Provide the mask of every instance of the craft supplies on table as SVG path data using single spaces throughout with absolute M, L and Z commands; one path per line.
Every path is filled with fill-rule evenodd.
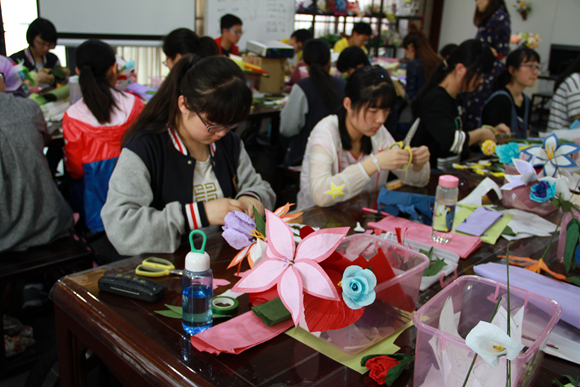
M 506 307 L 506 285 L 498 282 L 474 276 L 462 276 L 435 296 L 416 312 L 412 320 L 417 329 L 416 353 L 413 385 L 419 387 L 435 386 L 458 387 L 462 386 L 475 353 L 465 343 L 464 337 L 481 321 L 489 321 L 498 300 L 502 296 L 501 309 Z M 549 334 L 558 321 L 562 313 L 562 307 L 553 300 L 510 286 L 512 320 L 516 321 L 518 312 L 523 313 L 523 323 L 518 327 L 512 322 L 512 326 L 521 331 L 522 342 L 527 346 L 526 350 L 511 361 L 511 378 L 514 386 L 530 386 L 540 369 L 544 349 Z M 500 357 L 498 366 L 493 368 L 481 359 L 477 360 L 466 386 L 495 387 L 505 385 L 506 369 L 505 357 Z M 449 321 L 445 322 L 440 319 L 446 304 L 452 308 Z M 441 329 L 441 322 L 445 327 L 445 331 Z M 507 327 L 507 313 L 505 323 Z
M 428 265 L 428 258 L 424 255 L 416 252 L 409 248 L 374 236 L 364 234 L 346 237 L 337 249 L 345 258 L 364 267 L 370 265 L 377 276 L 376 299 L 371 305 L 365 307 L 363 315 L 353 324 L 341 329 L 312 333 L 324 341 L 347 353 L 358 353 L 386 338 L 410 321 L 417 301 L 423 271 Z M 390 275 L 386 274 L 390 270 Z

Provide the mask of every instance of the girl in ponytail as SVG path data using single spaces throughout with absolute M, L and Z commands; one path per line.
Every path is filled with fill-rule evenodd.
M 231 211 L 241 211 L 253 217 L 255 208 L 263 215 L 265 207 L 272 209 L 275 201 L 275 195 L 269 184 L 256 173 L 240 139 L 230 130 L 246 119 L 251 109 L 252 94 L 246 83 L 245 76 L 236 63 L 224 56 L 200 58 L 189 54 L 178 60 L 154 97 L 150 100 L 139 118 L 125 135 L 122 151 L 110 181 L 107 201 L 101 212 L 108 238 L 121 255 L 137 255 L 143 253 L 173 253 L 183 243 L 187 243 L 191 230 L 203 228 L 207 232 L 222 231 L 216 226 L 224 224 L 224 218 Z
M 435 70 L 412 103 L 413 115 L 421 119 L 419 127 L 412 141 L 413 146 L 425 145 L 429 147 L 432 167 L 440 169 L 451 167 L 453 163 L 459 162 L 462 151 L 468 151 L 470 146 L 488 139 L 495 140 L 497 134 L 507 134 L 511 131 L 506 125 L 500 124 L 494 127 L 483 127 L 467 132 L 462 131 L 464 126 L 461 105 L 458 99 L 460 92 L 469 92 L 477 88 L 482 81 L 484 74 L 489 72 L 493 66 L 493 54 L 490 48 L 484 45 L 481 41 L 472 39 L 464 42 L 458 47 L 448 59 L 443 61 Z
M 115 89 L 117 74 L 115 51 L 107 44 L 98 40 L 87 40 L 76 49 L 76 71 L 79 76 L 79 83 L 83 97 L 69 108 L 63 118 L 63 133 L 65 141 L 65 164 L 72 179 L 71 203 L 75 211 L 81 213 L 81 223 L 92 233 L 100 232 L 104 230 L 100 214 L 108 189 L 108 183 L 116 161 L 120 153 L 120 145 L 123 134 L 133 124 L 144 107 L 140 99 L 134 96 Z
M 336 113 L 344 96 L 345 81 L 328 75 L 330 67 L 330 48 L 327 42 L 321 39 L 312 39 L 305 43 L 303 51 L 303 59 L 308 68 L 309 77 L 299 81 L 293 86 L 287 103 L 281 114 L 280 132 L 283 136 L 289 138 L 289 143 L 284 161 L 284 166 L 294 166 L 301 165 L 308 137 L 316 124 L 327 115 Z
M 524 46 L 513 51 L 507 57 L 505 70 L 496 78 L 493 93 L 485 103 L 483 108 L 481 121 L 483 125 L 495 126 L 502 123 L 508 126 L 511 130 L 512 136 L 518 138 L 523 139 L 527 138 L 530 112 L 530 100 L 523 92 L 526 87 L 533 87 L 538 76 L 540 68 L 540 57 L 537 52 Z

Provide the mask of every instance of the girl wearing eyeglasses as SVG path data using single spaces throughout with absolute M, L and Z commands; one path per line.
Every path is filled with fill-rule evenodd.
M 74 211 L 81 214 L 81 224 L 92 233 L 104 231 L 100 213 L 106 199 L 109 180 L 120 152 L 121 139 L 129 127 L 134 123 L 145 106 L 138 97 L 115 89 L 117 74 L 116 56 L 112 47 L 99 40 L 88 40 L 80 45 L 75 52 L 79 83 L 83 97 L 71 106 L 66 112 L 63 118 L 64 154 L 65 165 L 72 179 L 72 187 L 71 200 Z
M 22 61 L 24 65 L 28 70 L 37 72 L 37 80 L 41 88 L 52 86 L 56 86 L 57 81 L 61 81 L 64 79 L 57 77 L 51 70 L 58 68 L 63 70 L 66 78 L 70 70 L 61 67 L 58 57 L 49 51 L 55 48 L 57 40 L 57 32 L 52 22 L 46 19 L 41 18 L 37 18 L 30 24 L 26 34 L 26 39 L 29 45 L 29 47 L 10 56 L 11 59 L 16 62 Z
M 527 138 L 527 132 L 529 123 L 530 107 L 530 100 L 523 92 L 526 87 L 533 87 L 538 76 L 540 67 L 539 65 L 540 59 L 539 54 L 535 51 L 526 47 L 522 47 L 508 54 L 506 62 L 506 69 L 499 75 L 494 85 L 494 92 L 486 102 L 483 109 L 482 116 L 482 125 L 488 125 L 495 126 L 502 123 L 510 127 L 511 131 L 513 137 L 523 139 Z
M 254 206 L 262 215 L 265 207 L 272 209 L 275 201 L 275 195 L 269 184 L 256 173 L 240 139 L 229 130 L 246 119 L 251 109 L 252 95 L 241 70 L 233 61 L 224 57 L 210 57 L 202 59 L 192 55 L 187 55 L 178 61 L 157 93 L 148 103 L 135 124 L 125 133 L 121 155 L 110 181 L 107 201 L 101 213 L 109 240 L 121 255 L 134 255 L 144 253 L 172 253 L 186 240 L 191 230 L 214 225 L 223 225 L 225 215 L 232 211 L 242 211 L 253 217 Z
M 425 145 L 429 147 L 432 168 L 445 169 L 460 161 L 463 153 L 467 156 L 470 146 L 486 140 L 496 140 L 496 134 L 508 134 L 510 130 L 505 124 L 500 124 L 494 127 L 484 127 L 464 132 L 464 120 L 459 93 L 472 91 L 480 85 L 483 79 L 482 75 L 490 71 L 494 62 L 494 57 L 491 49 L 478 40 L 473 39 L 463 42 L 448 59 L 443 61 L 435 70 L 412 103 L 413 116 L 421 118 L 420 125 L 412 141 L 413 146 Z
M 388 74 L 381 68 L 366 66 L 356 70 L 347 80 L 341 107 L 336 115 L 330 115 L 321 120 L 312 131 L 307 143 L 300 179 L 300 191 L 298 195 L 298 208 L 305 208 L 315 205 L 326 207 L 352 198 L 364 191 L 375 191 L 385 185 L 390 171 L 396 174 L 405 184 L 419 186 L 427 184 L 429 177 L 429 149 L 423 146 L 409 150 L 392 147 L 395 141 L 383 124 L 396 100 L 396 93 Z

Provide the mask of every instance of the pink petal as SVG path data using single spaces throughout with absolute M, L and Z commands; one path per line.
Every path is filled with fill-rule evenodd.
M 293 260 L 295 251 L 295 244 L 292 232 L 288 225 L 272 212 L 266 209 L 266 219 L 267 235 L 271 237 L 268 240 L 268 252 L 273 254 L 275 257 L 284 258 L 291 260 Z
M 258 264 L 243 277 L 243 279 L 237 282 L 232 289 L 234 292 L 241 293 L 246 293 L 261 292 L 269 289 L 276 284 L 279 278 L 287 268 L 287 263 L 277 259 L 266 259 Z
M 329 256 L 333 252 L 343 239 L 349 229 L 348 227 L 344 227 L 340 228 L 335 228 L 323 229 L 310 234 L 300 242 L 296 254 L 295 261 L 303 259 L 311 259 L 317 262 L 321 262 Z M 274 235 L 268 233 L 268 235 Z
M 287 309 L 291 312 L 294 325 L 297 326 L 301 316 L 303 313 L 303 286 L 301 277 L 297 270 L 291 266 L 285 271 L 278 284 L 278 293 L 281 300 Z
M 336 289 L 331 280 L 318 263 L 310 260 L 303 260 L 296 262 L 293 266 L 300 274 L 303 284 L 304 291 L 316 297 L 330 300 L 339 301 L 340 298 Z

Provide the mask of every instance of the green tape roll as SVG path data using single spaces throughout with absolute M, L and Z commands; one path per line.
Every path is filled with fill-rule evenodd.
M 212 298 L 212 309 L 213 313 L 218 314 L 229 314 L 234 313 L 238 310 L 239 301 L 231 297 L 223 296 L 217 296 Z

